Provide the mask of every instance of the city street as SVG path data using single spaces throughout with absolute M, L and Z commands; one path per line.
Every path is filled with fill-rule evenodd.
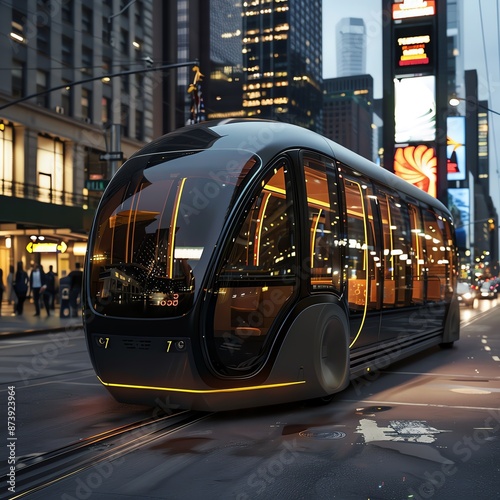
M 0 362 L 0 500 L 500 500 L 500 147 L 500 0 L 356 0 L 163 1 L 133 0 L 12 1 L 0 1 Z
M 3 336 L 0 341 L 0 393 L 2 424 L 1 498 L 69 499 L 255 499 L 464 499 L 491 500 L 500 496 L 500 312 L 496 300 L 481 300 L 476 309 L 462 308 L 461 340 L 450 351 L 433 348 L 351 383 L 331 404 L 321 406 L 299 403 L 258 409 L 210 414 L 188 412 L 189 421 L 176 420 L 174 425 L 154 422 L 151 430 L 130 429 L 124 426 L 160 416 L 162 410 L 121 404 L 114 401 L 96 379 L 89 360 L 82 330 L 69 327 L 53 333 Z M 50 485 L 48 452 L 60 452 L 72 444 L 71 455 L 57 470 Z M 75 445 L 112 430 L 125 437 L 95 444 L 76 456 Z M 46 468 L 28 478 L 30 467 L 47 460 Z M 13 456 L 18 468 L 7 475 Z M 168 400 L 158 405 L 168 409 Z

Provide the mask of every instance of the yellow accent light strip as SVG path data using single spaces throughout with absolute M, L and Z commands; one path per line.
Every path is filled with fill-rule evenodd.
M 173 279 L 174 256 L 175 244 L 176 232 L 177 228 L 176 227 L 180 203 L 185 183 L 188 178 L 181 178 L 179 186 L 176 195 L 171 221 L 169 234 L 168 251 L 168 278 Z
M 311 268 L 314 268 L 315 247 L 316 239 L 316 235 L 322 211 L 322 209 L 320 209 L 318 215 L 313 217 L 313 222 L 310 230 L 311 234 L 310 244 L 311 248 L 310 247 L 311 263 Z
M 267 208 L 267 206 L 271 197 L 271 193 L 265 193 L 265 198 L 261 206 L 259 213 L 257 222 L 258 228 L 255 236 L 254 249 L 253 247 L 254 256 L 253 260 L 254 266 L 260 266 L 260 251 L 261 235 Z
M 256 386 L 239 387 L 224 389 L 209 389 L 205 390 L 201 389 L 196 389 L 174 388 L 168 387 L 148 386 L 127 384 L 111 383 L 104 382 L 98 375 L 97 377 L 104 386 L 111 387 L 134 389 L 157 390 L 174 392 L 196 394 L 212 394 L 229 393 L 246 391 L 278 388 L 303 384 L 307 382 L 305 380 L 293 382 L 289 382 Z

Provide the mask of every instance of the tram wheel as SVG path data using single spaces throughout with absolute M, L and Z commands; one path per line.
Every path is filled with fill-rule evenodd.
M 454 341 L 450 341 L 452 342 L 443 342 L 439 344 L 439 347 L 442 349 L 449 349 L 453 348 L 454 344 Z
M 320 397 L 311 399 L 306 401 L 306 403 L 310 406 L 325 406 L 331 403 L 334 399 L 336 394 L 332 394 Z

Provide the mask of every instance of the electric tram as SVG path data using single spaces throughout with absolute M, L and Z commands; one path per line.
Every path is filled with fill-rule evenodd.
M 459 306 L 456 293 L 457 255 L 452 217 L 446 207 L 431 196 L 345 148 L 313 132 L 294 125 L 270 121 L 231 119 L 187 126 L 151 142 L 125 162 L 108 185 L 96 213 L 89 240 L 83 289 L 84 325 L 90 357 L 99 380 L 119 402 L 153 405 L 164 402 L 176 408 L 216 411 L 312 399 L 327 400 L 347 386 L 352 379 L 430 347 L 450 347 L 459 337 Z

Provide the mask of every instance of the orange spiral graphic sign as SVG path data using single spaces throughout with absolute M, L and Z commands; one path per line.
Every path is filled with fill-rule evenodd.
M 397 148 L 395 154 L 394 167 L 394 171 L 398 176 L 428 193 L 433 197 L 437 197 L 437 158 L 434 148 L 422 144 L 417 146 L 409 146 Z

